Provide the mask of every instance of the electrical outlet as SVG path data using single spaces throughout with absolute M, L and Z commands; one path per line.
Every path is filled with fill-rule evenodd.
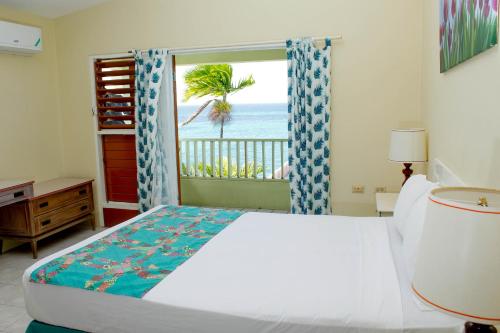
M 366 188 L 362 185 L 353 185 L 352 188 L 352 193 L 364 193 L 365 189 Z
M 379 187 L 375 187 L 375 193 L 385 193 L 387 192 L 387 188 L 384 186 L 377 186 Z

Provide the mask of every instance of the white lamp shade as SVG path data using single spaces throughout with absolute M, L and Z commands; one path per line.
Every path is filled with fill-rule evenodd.
M 418 162 L 427 162 L 427 156 L 426 133 L 424 129 L 393 129 L 391 132 L 389 159 L 395 162 L 409 163 Z
M 442 312 L 473 322 L 485 324 L 500 324 L 500 191 L 472 188 L 442 188 L 431 191 L 424 228 L 420 242 L 413 284 L 413 290 L 420 299 Z M 480 206 L 476 204 L 480 198 L 486 198 L 489 203 L 489 207 Z

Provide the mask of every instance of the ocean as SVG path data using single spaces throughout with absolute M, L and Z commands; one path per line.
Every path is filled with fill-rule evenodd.
M 224 138 L 264 138 L 283 139 L 288 137 L 287 126 L 288 116 L 286 103 L 280 104 L 233 104 L 232 119 L 224 125 Z M 189 124 L 179 128 L 179 136 L 181 139 L 188 138 L 219 138 L 220 126 L 212 124 L 208 117 L 209 106 L 205 111 Z M 179 106 L 178 111 L 179 124 L 181 123 L 197 110 L 199 106 Z
M 281 104 L 234 104 L 230 121 L 224 124 L 224 139 L 288 139 L 287 124 L 288 120 L 287 103 Z M 281 162 L 285 165 L 288 158 L 287 143 L 274 143 L 275 154 L 274 161 L 274 170 L 272 166 L 272 143 L 267 141 L 264 145 L 264 161 L 262 155 L 262 145 L 259 141 L 255 148 L 256 152 L 254 157 L 253 145 L 249 143 L 247 155 L 249 162 L 256 160 L 257 166 L 262 167 L 267 179 L 272 177 L 273 172 L 279 179 Z M 220 125 L 214 125 L 208 118 L 208 110 L 204 110 L 195 120 L 179 129 L 179 139 L 198 138 L 213 139 L 220 137 Z M 185 142 L 181 144 L 181 161 L 183 168 L 180 173 L 193 175 L 195 162 L 194 142 L 190 141 L 189 154 Z M 179 124 L 181 123 L 197 110 L 198 106 L 179 106 L 178 111 Z M 234 169 L 236 164 L 237 148 L 233 141 L 231 148 L 231 162 Z M 227 160 L 228 152 L 227 142 L 222 147 L 222 157 Z M 202 161 L 201 142 L 197 148 L 197 162 Z M 210 164 L 210 145 L 206 144 L 206 156 L 207 164 Z M 243 166 L 244 146 L 240 144 L 240 165 Z M 216 144 L 214 150 L 216 165 L 218 162 L 219 150 Z M 189 157 L 190 172 L 187 168 L 187 154 Z M 257 178 L 262 178 L 264 174 L 258 172 Z M 280 150 L 283 146 L 283 154 Z

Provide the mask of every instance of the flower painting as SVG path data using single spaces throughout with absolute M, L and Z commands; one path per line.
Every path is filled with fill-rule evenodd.
M 492 47 L 498 43 L 498 0 L 440 0 L 440 66 L 442 73 L 470 58 Z

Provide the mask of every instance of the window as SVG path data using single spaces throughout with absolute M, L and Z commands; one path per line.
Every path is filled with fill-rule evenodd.
M 135 89 L 135 60 L 132 58 L 117 58 L 113 59 L 97 59 L 94 64 L 95 71 L 96 105 L 98 117 L 98 123 L 99 129 L 134 129 Z

